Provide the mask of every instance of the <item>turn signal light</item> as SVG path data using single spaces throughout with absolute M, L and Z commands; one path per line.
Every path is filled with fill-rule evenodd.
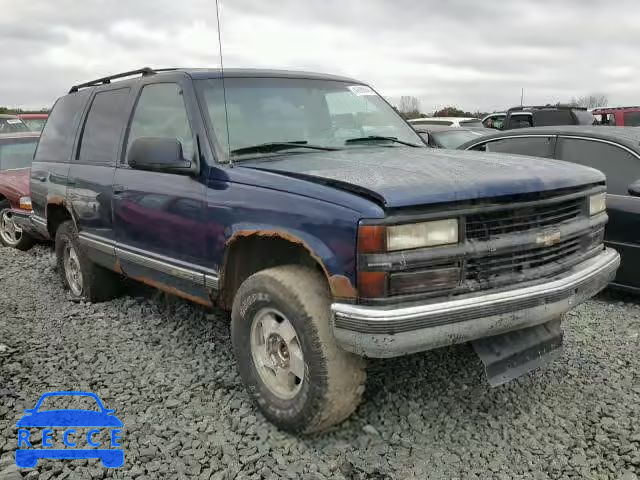
M 31 198 L 27 196 L 19 198 L 19 209 L 31 211 L 32 209 L 32 205 Z

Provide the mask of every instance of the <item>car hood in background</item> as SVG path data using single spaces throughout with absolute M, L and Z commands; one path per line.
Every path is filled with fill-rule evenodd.
M 24 196 L 28 196 L 30 191 L 30 168 L 23 168 L 21 169 L 0 171 L 0 191 L 5 192 L 5 191 L 11 196 L 17 198 Z
M 398 147 L 379 147 L 316 153 L 295 154 L 273 157 L 258 161 L 248 161 L 237 163 L 239 167 L 265 170 L 334 186 L 375 198 L 385 207 L 393 208 L 469 200 L 553 190 L 603 182 L 606 178 L 597 170 L 561 161 L 507 154 L 436 150 L 424 148 Z

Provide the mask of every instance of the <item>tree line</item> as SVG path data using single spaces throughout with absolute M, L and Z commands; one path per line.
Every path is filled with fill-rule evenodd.
M 0 114 L 14 114 L 12 115 L 18 114 L 41 113 L 48 113 L 49 109 L 48 108 L 34 109 L 26 109 L 7 107 L 0 106 Z
M 396 109 L 405 119 L 422 118 L 430 116 L 435 117 L 466 117 L 481 118 L 492 112 L 484 112 L 478 111 L 470 112 L 455 106 L 448 106 L 435 111 L 429 115 L 422 112 L 419 99 L 414 96 L 402 96 Z M 578 107 L 590 109 L 608 106 L 608 98 L 606 94 L 599 93 L 595 93 L 579 97 L 572 97 L 569 101 L 556 103 L 552 106 L 565 106 Z

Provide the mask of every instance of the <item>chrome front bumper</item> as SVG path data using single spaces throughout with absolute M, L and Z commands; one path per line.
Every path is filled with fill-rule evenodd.
M 479 293 L 474 296 L 434 303 L 403 305 L 395 307 L 378 307 L 336 303 L 332 304 L 333 329 L 335 337 L 342 348 L 360 355 L 380 358 L 398 356 L 460 343 L 541 324 L 559 316 L 600 291 L 613 279 L 620 262 L 620 257 L 614 249 L 606 248 L 597 256 L 575 266 L 561 275 L 548 279 L 546 283 L 494 293 Z

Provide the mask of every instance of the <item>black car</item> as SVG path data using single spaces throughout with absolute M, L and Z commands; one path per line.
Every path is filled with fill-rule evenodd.
M 521 129 L 521 128 L 547 126 L 562 125 L 593 125 L 595 121 L 595 117 L 588 111 L 584 108 L 564 106 L 519 106 L 510 108 L 504 113 L 496 113 L 488 115 L 481 121 L 485 127 L 502 130 Z
M 458 149 L 511 153 L 563 160 L 595 168 L 602 171 L 607 176 L 607 204 L 610 220 L 606 229 L 605 242 L 620 252 L 622 259 L 622 263 L 615 280 L 614 286 L 640 293 L 640 277 L 637 273 L 640 269 L 640 129 L 632 127 L 615 127 L 557 126 L 521 129 L 510 132 L 502 132 L 465 143 Z
M 423 139 L 428 146 L 434 148 L 456 149 L 460 145 L 469 141 L 474 140 L 486 135 L 493 133 L 493 130 L 484 128 L 473 128 L 432 125 L 426 125 L 413 127 L 416 131 Z

